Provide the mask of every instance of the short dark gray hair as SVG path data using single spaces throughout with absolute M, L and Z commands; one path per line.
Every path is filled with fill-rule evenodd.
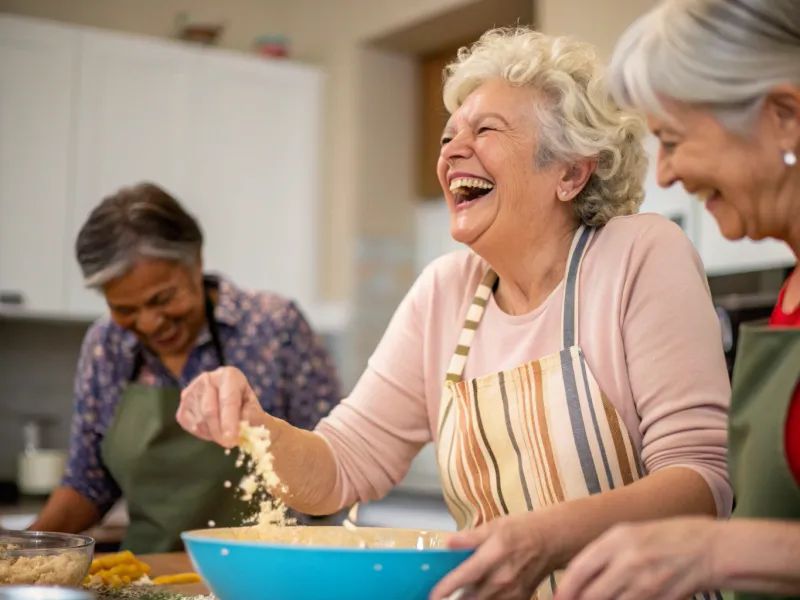
M 670 119 L 658 97 L 664 97 L 709 109 L 723 125 L 745 134 L 766 95 L 776 85 L 800 83 L 800 0 L 672 0 L 661 4 L 634 23 L 619 40 L 611 62 L 610 80 L 612 91 L 619 102 Z
M 124 188 L 103 200 L 92 212 L 80 230 L 75 245 L 76 255 L 87 287 L 98 288 L 112 280 L 127 273 L 140 258 L 150 258 L 174 261 L 193 266 L 200 259 L 203 241 L 203 233 L 198 223 L 181 205 L 176 199 L 163 189 L 151 183 L 145 182 L 131 187 Z

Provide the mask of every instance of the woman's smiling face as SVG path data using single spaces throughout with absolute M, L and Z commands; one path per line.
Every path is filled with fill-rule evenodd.
M 790 182 L 793 170 L 784 164 L 783 155 L 787 149 L 796 150 L 800 134 L 797 124 L 800 114 L 798 98 L 788 94 L 768 98 L 748 134 L 735 133 L 725 127 L 708 110 L 672 101 L 663 101 L 670 118 L 653 115 L 648 116 L 648 127 L 660 141 L 657 169 L 658 183 L 665 188 L 680 182 L 689 194 L 696 195 L 716 220 L 722 234 L 731 241 L 747 237 L 756 240 L 771 237 L 785 240 L 790 236 L 789 227 L 798 218 L 792 211 L 794 202 Z
M 506 244 L 514 240 L 522 227 L 534 230 L 553 219 L 553 212 L 570 208 L 557 198 L 557 188 L 563 173 L 558 168 L 536 169 L 535 159 L 538 148 L 538 125 L 533 108 L 540 99 L 535 90 L 512 85 L 499 78 L 490 80 L 473 91 L 453 114 L 444 130 L 437 172 L 451 215 L 451 234 L 454 239 L 468 245 L 478 252 L 488 244 Z

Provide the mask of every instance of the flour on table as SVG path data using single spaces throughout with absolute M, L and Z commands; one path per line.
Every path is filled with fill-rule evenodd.
M 272 497 L 270 492 L 277 490 L 286 493 L 286 489 L 275 472 L 273 466 L 274 458 L 270 450 L 271 439 L 269 430 L 262 426 L 254 427 L 243 421 L 240 425 L 239 438 L 239 448 L 240 452 L 237 462 L 237 466 L 245 466 L 248 472 L 238 486 L 243 500 L 248 502 L 255 499 L 259 504 L 259 511 L 248 524 L 261 526 L 274 525 L 282 526 L 295 524 L 295 519 L 287 518 L 287 508 L 282 500 Z

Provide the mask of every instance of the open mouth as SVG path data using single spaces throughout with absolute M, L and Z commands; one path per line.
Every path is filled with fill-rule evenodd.
M 469 206 L 481 198 L 487 195 L 494 189 L 495 185 L 491 181 L 476 177 L 456 177 L 450 183 L 450 190 L 454 197 L 456 207 L 460 208 Z
M 160 347 L 170 346 L 172 343 L 176 342 L 179 336 L 180 332 L 180 327 L 174 326 L 169 330 L 164 332 L 156 337 L 151 338 L 153 344 Z
M 697 198 L 706 205 L 707 209 L 716 204 L 721 197 L 719 191 L 715 189 L 711 188 L 705 188 L 700 191 L 696 193 Z

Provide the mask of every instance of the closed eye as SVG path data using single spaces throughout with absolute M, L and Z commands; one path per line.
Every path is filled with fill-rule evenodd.
M 443 137 L 440 142 L 442 146 L 443 146 L 452 141 L 452 138 L 448 137 Z
M 664 152 L 669 153 L 673 152 L 677 146 L 677 142 L 661 140 L 660 143 L 661 148 Z

